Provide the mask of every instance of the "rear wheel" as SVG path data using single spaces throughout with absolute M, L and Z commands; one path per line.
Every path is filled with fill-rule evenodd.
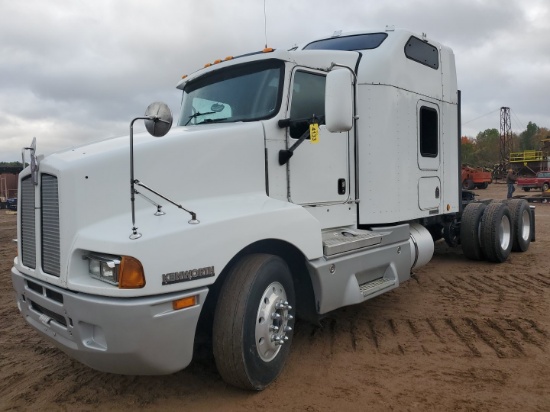
M 470 259 L 477 260 L 483 259 L 483 253 L 481 248 L 480 235 L 480 226 L 482 217 L 486 208 L 486 205 L 482 203 L 469 203 L 463 211 L 460 227 L 460 236 L 463 252 L 466 257 Z
M 485 257 L 490 261 L 500 263 L 505 261 L 508 257 L 511 251 L 513 243 L 513 229 L 512 220 L 508 206 L 504 203 L 490 203 L 486 208 L 482 218 L 480 231 L 481 235 L 481 243 Z
M 244 389 L 255 390 L 262 390 L 274 380 L 282 370 L 289 353 L 294 322 L 291 313 L 294 302 L 294 289 L 291 274 L 285 262 L 280 257 L 264 254 L 256 254 L 243 257 L 231 271 L 223 288 L 216 308 L 213 329 L 213 351 L 219 373 L 227 383 Z
M 511 199 L 506 202 L 510 210 L 514 232 L 512 251 L 523 252 L 528 251 L 532 236 L 532 228 L 531 215 L 528 202 L 523 199 Z
M 463 189 L 472 190 L 473 190 L 475 186 L 474 182 L 471 179 L 467 179 L 463 181 L 462 185 Z
M 454 218 L 453 220 L 444 224 L 443 229 L 443 236 L 447 244 L 451 247 L 457 247 L 460 242 L 460 228 L 456 220 Z
M 528 192 L 532 189 L 529 187 L 525 187 L 522 189 L 526 192 Z

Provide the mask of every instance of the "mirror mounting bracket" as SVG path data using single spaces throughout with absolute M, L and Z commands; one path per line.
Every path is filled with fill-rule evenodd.
M 302 144 L 304 140 L 310 137 L 310 131 L 309 126 L 306 130 L 293 145 L 289 148 L 285 150 L 280 150 L 278 159 L 280 165 L 285 165 L 290 159 L 293 155 L 294 151 Z M 305 120 L 301 120 L 293 121 L 289 119 L 284 119 L 279 121 L 279 127 L 287 127 L 295 123 L 304 123 Z M 323 119 L 318 118 L 314 113 L 311 118 L 306 120 L 305 121 L 310 125 L 315 123 L 319 124 Z

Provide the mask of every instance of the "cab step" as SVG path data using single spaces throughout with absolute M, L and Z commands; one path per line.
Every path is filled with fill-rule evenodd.
M 359 286 L 360 291 L 365 298 L 376 293 L 386 289 L 392 288 L 396 286 L 396 279 L 380 278 L 369 282 L 364 283 Z

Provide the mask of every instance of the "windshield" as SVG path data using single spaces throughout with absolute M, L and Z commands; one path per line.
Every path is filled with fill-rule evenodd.
M 182 126 L 219 122 L 225 122 L 248 121 L 264 119 L 274 116 L 278 112 L 281 103 L 282 81 L 284 74 L 284 62 L 276 60 L 269 60 L 230 67 L 213 72 L 188 83 L 184 89 L 180 116 L 178 124 Z

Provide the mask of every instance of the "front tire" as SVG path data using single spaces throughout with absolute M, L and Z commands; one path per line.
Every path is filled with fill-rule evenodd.
M 548 183 L 544 183 L 542 186 L 542 192 L 544 192 L 548 191 L 550 186 L 549 185 Z
M 218 370 L 224 381 L 237 387 L 250 390 L 262 390 L 280 374 L 288 357 L 293 334 L 294 319 L 291 313 L 295 300 L 293 281 L 288 265 L 278 256 L 263 254 L 254 254 L 243 257 L 231 270 L 221 292 L 215 313 L 213 329 L 213 353 Z

